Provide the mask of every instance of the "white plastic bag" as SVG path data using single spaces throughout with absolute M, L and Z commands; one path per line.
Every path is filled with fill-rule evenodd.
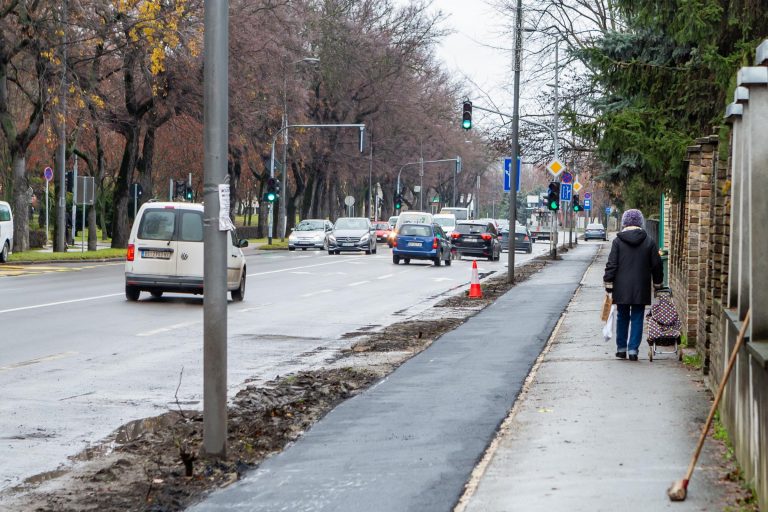
M 615 304 L 611 306 L 609 315 L 607 320 L 603 328 L 604 341 L 609 341 L 612 337 L 616 315 L 616 306 Z

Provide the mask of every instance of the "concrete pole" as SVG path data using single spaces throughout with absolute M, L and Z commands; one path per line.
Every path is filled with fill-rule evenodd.
M 515 282 L 515 242 L 516 220 L 516 202 L 517 176 L 516 167 L 519 154 L 519 114 L 520 84 L 522 49 L 522 0 L 517 0 L 514 55 L 514 78 L 513 93 L 514 105 L 512 123 L 512 161 L 514 168 L 510 170 L 509 213 L 510 236 L 508 242 L 508 274 L 507 279 L 510 284 Z
M 287 207 L 285 197 L 287 193 L 287 160 L 288 136 L 288 131 L 286 127 L 288 126 L 287 99 L 287 73 L 284 66 L 283 72 L 284 76 L 283 99 L 283 110 L 282 127 L 284 130 L 283 137 L 284 141 L 283 148 L 283 159 L 279 200 L 279 224 L 278 228 L 280 233 L 280 240 L 284 241 L 287 228 Z
M 424 161 L 423 156 L 420 159 L 420 169 L 419 173 L 420 177 L 419 202 L 419 207 L 420 211 L 424 211 L 423 206 L 423 187 L 424 165 Z
M 63 68 L 60 90 L 60 104 L 61 122 L 57 122 L 59 142 L 56 153 L 56 169 L 58 176 L 56 218 L 57 231 L 54 247 L 54 252 L 64 252 L 66 245 L 66 143 L 66 106 L 67 84 L 66 76 L 67 58 L 67 45 L 66 28 L 68 21 L 68 0 L 63 0 L 61 22 L 63 34 L 63 42 L 61 52 L 62 70 Z
M 219 198 L 219 185 L 224 184 L 227 176 L 228 148 L 228 1 L 205 0 L 204 28 L 204 237 L 204 345 L 203 358 L 204 396 L 203 453 L 208 456 L 222 458 L 226 457 L 227 443 L 227 252 L 228 232 L 219 228 L 220 203 Z
M 736 308 L 738 300 L 738 268 L 740 260 L 739 254 L 741 231 L 740 207 L 741 199 L 741 163 L 743 151 L 743 136 L 742 122 L 743 106 L 733 102 L 727 108 L 725 118 L 726 122 L 732 124 L 731 146 L 732 150 L 731 167 L 732 179 L 730 213 L 731 222 L 727 295 L 727 302 L 726 307 Z
M 71 216 L 71 236 L 73 244 L 75 243 L 76 235 L 76 221 L 77 203 L 76 201 L 78 189 L 77 185 L 78 171 L 78 162 L 77 155 L 74 156 L 73 177 L 73 196 Z

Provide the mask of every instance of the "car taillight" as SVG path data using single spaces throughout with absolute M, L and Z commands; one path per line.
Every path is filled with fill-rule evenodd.
M 524 235 L 523 240 L 524 241 L 528 241 L 529 239 L 530 238 L 526 235 Z
M 393 247 L 397 247 L 397 237 L 394 237 L 393 240 Z
M 451 235 L 453 239 L 457 239 L 461 237 L 460 233 L 452 233 L 452 235 Z
M 488 241 L 492 239 L 492 235 L 491 235 L 487 233 L 483 233 L 481 236 L 483 240 Z
M 437 237 L 435 237 L 433 241 L 432 247 L 433 249 L 437 249 L 439 245 L 439 241 Z
M 135 255 L 135 247 L 133 244 L 129 244 L 127 249 L 126 258 L 127 261 L 134 261 Z

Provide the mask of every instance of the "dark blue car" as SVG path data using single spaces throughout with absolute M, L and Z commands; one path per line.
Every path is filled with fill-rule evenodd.
M 398 265 L 401 259 L 407 264 L 413 259 L 429 260 L 433 262 L 435 266 L 439 266 L 444 261 L 447 266 L 451 264 L 451 243 L 439 225 L 435 224 L 403 224 L 395 239 L 393 247 L 393 263 Z

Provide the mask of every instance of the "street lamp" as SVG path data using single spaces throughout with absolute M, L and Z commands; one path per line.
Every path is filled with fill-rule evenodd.
M 279 228 L 281 241 L 284 241 L 287 225 L 287 208 L 286 201 L 288 196 L 287 183 L 287 159 L 288 137 L 288 130 L 284 128 L 288 127 L 287 98 L 287 72 L 285 68 L 289 66 L 293 67 L 301 63 L 319 63 L 320 59 L 312 57 L 306 57 L 292 62 L 287 66 L 284 67 L 283 108 L 282 128 L 284 129 L 283 168 L 280 189 L 282 193 L 279 203 Z

